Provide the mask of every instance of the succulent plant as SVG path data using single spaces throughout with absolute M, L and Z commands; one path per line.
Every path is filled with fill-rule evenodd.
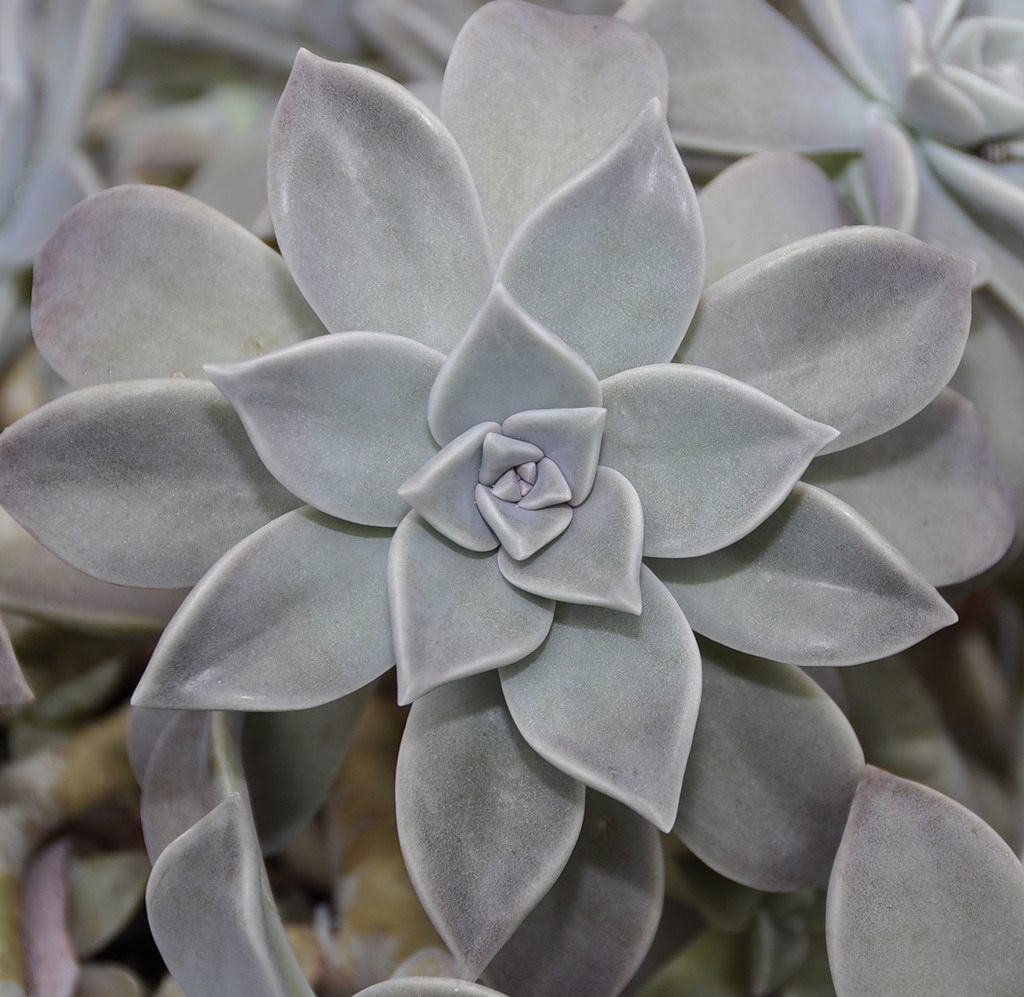
M 825 884 L 865 768 L 859 746 L 839 710 L 795 665 L 850 665 L 898 651 L 955 618 L 926 577 L 829 487 L 900 488 L 923 473 L 913 462 L 885 477 L 897 439 L 931 440 L 979 509 L 984 543 L 927 567 L 931 581 L 959 581 L 999 558 L 1012 528 L 969 408 L 943 392 L 966 342 L 971 266 L 901 233 L 881 228 L 815 229 L 796 241 L 765 233 L 738 249 L 727 221 L 707 228 L 718 278 L 706 288 L 699 204 L 665 124 L 666 66 L 653 41 L 621 20 L 565 17 L 515 0 L 495 0 L 459 36 L 444 81 L 442 121 L 397 84 L 369 70 L 300 55 L 276 115 L 270 148 L 269 202 L 282 257 L 215 212 L 175 192 L 138 186 L 108 190 L 73 209 L 39 257 L 32 317 L 39 349 L 77 389 L 6 430 L 0 442 L 0 494 L 9 512 L 59 556 L 107 582 L 170 588 L 196 584 L 163 636 L 136 697 L 144 705 L 174 708 L 135 741 L 154 871 L 149 913 L 171 969 L 193 993 L 308 993 L 269 905 L 254 825 L 274 849 L 311 813 L 330 780 L 369 685 L 396 662 L 400 700 L 412 703 L 397 771 L 399 830 L 412 881 L 463 975 L 538 994 L 596 979 L 607 994 L 623 986 L 650 942 L 661 901 L 661 861 L 655 827 L 672 828 L 711 865 L 747 884 L 777 891 Z M 257 783 L 298 787 L 261 816 Z M 742 801 L 757 798 L 772 834 L 754 833 Z M 262 745 L 261 764 L 243 769 L 244 744 Z M 810 465 L 824 487 L 796 482 Z

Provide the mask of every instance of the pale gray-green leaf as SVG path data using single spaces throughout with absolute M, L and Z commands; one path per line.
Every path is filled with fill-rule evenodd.
M 706 264 L 705 283 L 710 284 L 746 263 L 799 239 L 848 224 L 851 218 L 827 175 L 807 159 L 792 153 L 767 152 L 741 159 L 724 170 L 702 189 L 698 199 L 706 240 Z
M 579 352 L 601 378 L 641 364 L 670 361 L 682 339 L 697 306 L 704 275 L 703 232 L 695 192 L 669 134 L 661 104 L 653 99 L 600 155 L 549 196 L 519 226 L 498 266 L 498 277 L 531 315 Z M 625 327 L 634 332 L 624 337 Z
M 11 704 L 23 704 L 34 700 L 34 695 L 22 673 L 7 628 L 0 619 L 0 705 Z
M 525 593 L 502 578 L 494 554 L 465 551 L 432 530 L 416 513 L 410 513 L 400 525 L 391 544 L 388 562 L 388 595 L 397 670 L 399 702 L 405 704 L 440 684 L 518 661 L 534 650 L 547 636 L 554 610 L 554 602 Z
M 748 657 L 705 642 L 701 646 L 705 685 L 691 753 L 683 783 L 675 832 L 700 859 L 731 880 L 759 890 L 782 892 L 826 885 L 863 767 L 865 758 L 851 726 L 834 702 L 797 667 Z
M 401 845 L 410 877 L 428 915 L 461 964 L 462 975 L 474 979 L 556 882 L 580 834 L 584 805 L 584 786 L 547 763 L 523 740 L 504 704 L 497 676 L 491 673 L 449 683 L 413 703 L 400 750 L 396 778 L 397 819 Z
M 808 152 L 858 149 L 866 99 L 802 33 L 763 0 L 628 0 L 619 14 L 651 34 L 662 47 L 669 62 L 670 93 L 669 120 L 677 144 L 704 150 L 737 153 L 779 149 Z
M 1024 992 L 1024 968 L 1017 940 L 1024 936 L 1024 870 L 1010 848 L 973 813 L 934 791 L 870 766 L 859 788 L 829 886 L 826 925 L 832 974 L 838 997 L 886 997 L 893 994 L 970 994 L 979 997 L 1006 997 Z
M 651 560 L 650 565 L 679 602 L 692 626 L 700 633 L 737 650 L 799 665 L 843 665 L 872 660 L 908 647 L 958 618 L 951 608 L 899 552 L 851 508 L 821 489 L 799 483 L 777 512 L 744 539 L 723 550 L 700 558 Z
M 248 997 L 313 997 L 290 947 L 275 908 L 250 813 L 239 793 L 230 795 L 167 847 L 155 863 L 146 893 L 148 920 L 167 968 L 190 997 L 223 997 L 227 994 L 244 994 Z
M 297 282 L 330 331 L 373 330 L 406 336 L 447 352 L 461 336 L 486 295 L 493 275 L 493 261 L 478 200 L 462 151 L 436 116 L 399 84 L 365 67 L 328 62 L 301 50 L 274 119 L 269 149 L 268 180 L 270 210 L 281 248 Z
M 615 997 L 626 985 L 650 946 L 661 912 L 664 890 L 664 865 L 659 834 L 651 824 L 622 805 L 593 792 L 587 794 L 583 826 L 574 853 L 552 889 L 489 964 L 487 978 L 509 993 L 521 993 L 536 997 Z
M 855 447 L 813 460 L 804 480 L 829 490 L 866 517 L 936 586 L 954 584 L 983 572 L 1005 553 L 1013 537 L 1015 523 L 1013 509 L 994 454 L 971 404 L 951 389 L 946 389 L 923 410 L 902 425 Z
M 445 357 L 432 349 L 405 337 L 376 333 L 352 332 L 324 336 L 256 360 L 229 366 L 206 366 L 207 373 L 236 409 L 255 448 L 269 470 L 289 490 L 325 513 L 368 526 L 396 526 L 408 509 L 397 488 L 437 452 L 426 423 L 427 398 Z
M 531 657 L 500 671 L 508 708 L 525 738 L 543 757 L 575 778 L 621 802 L 666 831 L 672 827 L 701 697 L 700 655 L 690 627 L 669 592 L 645 566 L 641 570 L 642 615 L 634 616 L 602 608 L 558 604 L 549 638 Z
M 278 710 L 315 707 L 355 692 L 390 668 L 394 660 L 388 616 L 386 574 L 391 532 L 347 524 L 305 507 L 281 517 L 234 546 L 196 586 L 164 632 L 132 700 L 138 705 L 190 709 Z
M 213 385 L 203 381 L 166 379 L 101 385 L 68 394 L 41 408 L 7 429 L 0 439 L 0 495 L 8 512 L 50 550 L 82 571 L 110 582 L 171 589 L 195 583 L 230 545 L 300 503 L 266 472 L 232 409 Z
M 779 507 L 814 455 L 837 436 L 836 430 L 810 420 L 749 385 L 714 371 L 685 364 L 660 364 L 623 372 L 601 383 L 607 415 L 601 453 L 602 463 L 621 472 L 635 487 L 643 504 L 644 555 L 658 557 L 692 557 L 720 549 L 746 535 Z
M 125 379 L 179 376 L 203 378 L 203 362 L 231 362 L 252 358 L 325 331 L 295 286 L 281 257 L 237 224 L 199 202 L 168 188 L 132 185 L 103 192 L 77 206 L 65 218 L 43 252 L 36 267 L 32 309 L 33 330 L 41 353 L 59 373 L 77 387 Z
M 572 520 L 564 533 L 551 544 L 528 559 L 514 560 L 503 548 L 497 555 L 498 567 L 507 580 L 524 591 L 561 602 L 603 607 L 635 614 L 641 613 L 640 571 L 644 533 L 644 518 L 639 497 L 627 479 L 611 468 L 598 467 L 594 486 L 587 500 L 573 511 Z
M 488 421 L 499 422 L 522 410 L 599 407 L 601 394 L 597 378 L 581 357 L 566 343 L 539 324 L 509 294 L 503 285 L 497 283 L 467 332 L 445 360 L 430 392 L 428 414 L 430 430 L 442 446 L 476 424 Z
M 900 424 L 927 404 L 949 380 L 962 356 L 969 326 L 972 264 L 941 252 L 913 238 L 886 228 L 856 227 L 818 234 L 770 253 L 719 280 L 705 291 L 697 318 L 680 351 L 685 362 L 711 367 L 748 382 L 804 415 L 841 430 L 829 451 L 851 446 Z
M 107 633 L 157 632 L 165 626 L 187 593 L 184 589 L 149 589 L 117 585 L 94 578 L 75 569 L 48 551 L 0 508 L 0 608 L 78 631 Z
M 454 45 L 445 74 L 442 96 L 442 117 L 464 151 L 476 183 L 494 247 L 500 253 L 519 223 L 541 198 L 591 160 L 621 132 L 652 97 L 668 98 L 664 58 L 651 38 L 626 23 L 606 18 L 571 17 L 516 0 L 489 3 L 466 24 Z

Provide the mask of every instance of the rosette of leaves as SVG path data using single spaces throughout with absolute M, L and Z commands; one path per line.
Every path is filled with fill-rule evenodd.
M 861 228 L 815 234 L 742 265 L 704 290 L 704 246 L 696 199 L 665 124 L 666 66 L 653 41 L 620 20 L 567 17 L 508 0 L 481 10 L 462 31 L 445 76 L 441 120 L 394 83 L 368 70 L 300 56 L 276 115 L 270 150 L 269 201 L 283 259 L 216 213 L 174 192 L 132 186 L 100 195 L 72 211 L 39 260 L 33 306 L 36 340 L 52 364 L 79 389 L 13 426 L 3 437 L 0 487 L 8 510 L 62 558 L 110 582 L 156 586 L 197 585 L 165 633 L 137 695 L 139 702 L 182 710 L 308 710 L 348 701 L 397 661 L 400 700 L 413 703 L 398 770 L 399 823 L 406 860 L 425 907 L 469 977 L 490 963 L 491 977 L 600 980 L 609 994 L 624 983 L 651 938 L 661 875 L 652 825 L 673 827 L 701 696 L 700 658 L 691 626 L 724 645 L 781 660 L 779 682 L 798 712 L 809 700 L 802 751 L 829 741 L 789 850 L 776 862 L 739 814 L 715 836 L 716 806 L 689 805 L 689 833 L 739 878 L 801 886 L 825 880 L 864 764 L 854 737 L 793 666 L 863 662 L 904 647 L 955 618 L 924 577 L 847 503 L 797 478 L 823 448 L 838 458 L 900 429 L 936 397 L 957 365 L 966 336 L 970 266 L 893 230 Z M 209 882 L 217 863 L 196 861 L 208 834 L 237 858 L 244 848 L 201 817 L 163 852 L 167 874 Z M 605 868 L 611 831 L 629 874 L 594 878 L 593 894 L 572 885 L 573 869 Z M 199 921 L 179 914 L 160 939 L 166 950 L 187 951 Z M 701 710 L 709 730 L 751 720 L 742 695 L 732 710 Z M 313 746 L 277 761 L 286 768 L 329 767 Z M 599 909 L 605 926 L 631 925 L 614 946 L 591 923 Z M 780 824 L 802 810 L 782 800 Z
M 1024 453 L 1021 449 L 1024 409 L 1019 387 L 1024 375 L 1021 347 L 1024 342 L 1024 175 L 1017 160 L 1024 131 L 1024 6 L 1016 0 L 946 0 L 938 3 L 903 0 L 796 0 L 771 4 L 768 0 L 628 0 L 621 16 L 649 30 L 667 54 L 671 83 L 670 123 L 678 144 L 712 170 L 736 156 L 767 150 L 809 153 L 829 162 L 862 221 L 894 227 L 977 263 L 976 285 L 992 289 L 976 302 L 975 329 L 958 385 L 979 408 L 1016 501 L 1019 549 L 1024 532 Z M 801 226 L 801 207 L 790 205 L 794 225 Z

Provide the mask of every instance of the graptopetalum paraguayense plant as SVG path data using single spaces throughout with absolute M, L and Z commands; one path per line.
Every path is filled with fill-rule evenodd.
M 881 772 L 864 777 L 863 755 L 841 713 L 795 666 L 854 664 L 900 650 L 955 618 L 923 575 L 863 518 L 823 488 L 796 482 L 823 449 L 849 479 L 870 471 L 887 437 L 929 409 L 957 365 L 967 332 L 971 266 L 891 229 L 853 228 L 816 234 L 742 264 L 703 291 L 704 244 L 696 198 L 664 123 L 665 62 L 651 40 L 620 20 L 567 18 L 512 0 L 496 0 L 466 25 L 445 74 L 441 121 L 399 86 L 371 71 L 300 56 L 276 115 L 270 149 L 269 200 L 283 259 L 216 213 L 169 191 L 134 186 L 101 194 L 71 212 L 38 261 L 34 307 L 37 344 L 78 389 L 7 430 L 0 445 L 0 489 L 7 509 L 60 556 L 109 582 L 156 586 L 197 585 L 163 636 L 136 700 L 185 711 L 135 753 L 144 783 L 148 844 L 157 859 L 149 893 L 151 921 L 171 969 L 190 993 L 308 993 L 268 905 L 234 727 L 264 725 L 250 779 L 298 780 L 301 808 L 325 786 L 368 685 L 396 662 L 400 700 L 412 703 L 398 769 L 399 828 L 412 882 L 465 977 L 483 972 L 509 992 L 618 991 L 648 945 L 660 905 L 661 864 L 654 825 L 677 832 L 707 863 L 748 884 L 778 891 L 826 883 L 852 805 L 859 816 L 843 847 L 838 883 L 863 853 L 859 828 L 901 813 L 883 800 L 922 793 Z M 763 742 L 735 735 L 779 723 L 801 751 L 802 781 L 785 760 L 771 771 L 792 795 L 773 799 L 749 772 Z M 997 560 L 1010 540 L 1007 512 L 991 481 L 978 476 L 985 552 L 968 551 L 969 574 Z M 974 818 L 983 865 L 1006 872 L 1004 924 L 1022 922 L 1020 865 Z M 770 835 L 752 836 L 741 793 L 753 784 L 777 810 Z M 861 871 L 837 893 L 835 924 L 865 911 Z M 263 818 L 265 844 L 278 845 L 297 819 L 284 808 Z M 730 741 L 745 756 L 734 786 L 713 774 Z M 971 425 L 970 409 L 946 394 L 936 403 L 959 426 Z M 946 455 L 986 467 L 984 447 L 955 445 Z M 690 624 L 711 640 L 703 656 L 709 696 L 701 710 L 701 658 Z M 760 716 L 757 689 L 781 692 L 779 713 Z M 206 710 L 285 712 L 232 718 Z M 305 749 L 272 751 L 305 733 Z

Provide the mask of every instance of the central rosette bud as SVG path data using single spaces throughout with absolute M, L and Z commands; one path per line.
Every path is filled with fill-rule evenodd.
M 508 554 L 516 560 L 528 558 L 565 531 L 572 519 L 572 489 L 556 462 L 546 455 L 541 448 L 529 442 L 492 432 L 484 436 L 478 483 L 475 490 L 475 500 L 480 513 Z
M 573 519 L 573 510 L 587 499 L 595 483 L 606 412 L 600 407 L 525 410 L 510 416 L 501 423 L 483 421 L 452 440 L 398 490 L 407 503 L 440 533 L 466 549 L 485 552 L 499 547 L 516 562 L 530 558 L 565 533 Z

